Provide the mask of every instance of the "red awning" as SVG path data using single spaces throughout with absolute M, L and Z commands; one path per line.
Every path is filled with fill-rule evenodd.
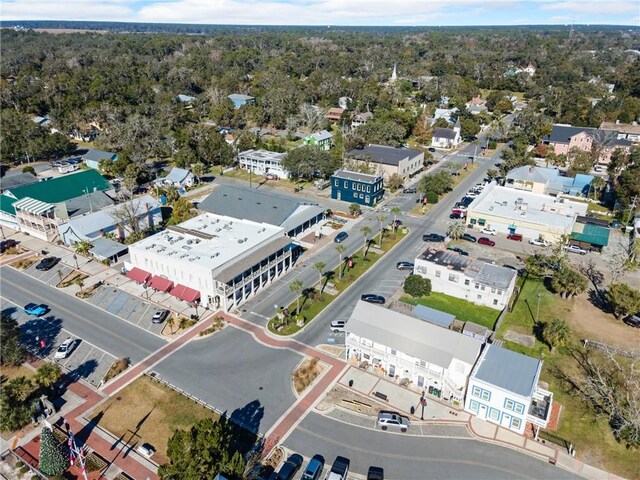
M 200 293 L 198 291 L 180 284 L 177 284 L 169 293 L 174 296 L 189 303 L 193 303 L 200 299 Z
M 156 290 L 166 292 L 170 291 L 173 287 L 174 283 L 166 278 L 158 276 L 153 276 L 153 278 L 149 281 L 148 286 Z
M 150 273 L 140 269 L 136 267 L 127 272 L 126 276 L 131 279 L 138 283 L 143 284 L 151 277 Z

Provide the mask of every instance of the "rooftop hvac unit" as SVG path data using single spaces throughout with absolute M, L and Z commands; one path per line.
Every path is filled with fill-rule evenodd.
M 508 203 L 507 201 L 502 201 L 501 205 L 504 207 L 506 207 Z
M 181 257 L 178 258 L 182 258 L 180 259 L 190 256 L 186 253 L 179 256 Z
M 194 241 L 190 239 L 186 241 L 187 245 L 191 245 L 193 242 Z
M 516 199 L 515 204 L 516 205 L 521 205 L 523 202 L 523 198 L 520 197 Z
M 239 239 L 237 240 L 239 244 L 245 243 L 244 242 L 245 240 L 243 239 Z

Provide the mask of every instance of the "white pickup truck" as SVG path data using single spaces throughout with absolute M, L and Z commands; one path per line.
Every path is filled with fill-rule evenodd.
M 327 477 L 326 476 L 326 480 L 346 480 L 349 470 L 350 460 L 341 456 L 337 456 Z

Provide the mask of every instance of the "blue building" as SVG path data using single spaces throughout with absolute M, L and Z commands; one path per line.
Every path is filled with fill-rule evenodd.
M 85 152 L 80 154 L 80 158 L 85 162 L 88 167 L 97 170 L 99 169 L 99 162 L 104 159 L 107 159 L 115 162 L 119 158 L 117 153 L 96 150 L 90 149 Z
M 245 105 L 255 105 L 255 97 L 247 95 L 241 94 L 232 94 L 227 97 L 233 102 L 235 110 Z
M 383 181 L 382 176 L 354 172 L 343 170 L 337 170 L 331 178 L 332 194 L 332 198 L 335 199 L 368 206 L 373 206 L 380 202 L 384 196 Z

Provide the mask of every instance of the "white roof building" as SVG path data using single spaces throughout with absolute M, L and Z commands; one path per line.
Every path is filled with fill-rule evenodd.
M 239 153 L 237 157 L 240 167 L 259 175 L 265 175 L 269 174 L 277 176 L 279 178 L 289 178 L 289 172 L 282 167 L 282 162 L 286 156 L 286 153 L 275 152 L 261 149 L 259 150 L 250 149 Z
M 194 175 L 189 171 L 185 169 L 174 167 L 167 176 L 157 180 L 164 185 L 170 185 L 174 186 L 178 188 L 190 186 L 194 184 L 195 180 Z

